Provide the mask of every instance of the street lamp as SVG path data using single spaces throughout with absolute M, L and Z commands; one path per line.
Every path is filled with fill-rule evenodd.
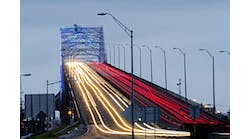
M 109 57 L 110 61 L 109 59 L 109 64 L 112 65 L 111 62 L 111 55 L 112 51 L 111 53 L 111 47 L 113 46 L 109 45 Z
M 144 47 L 145 47 L 149 50 L 150 54 L 150 58 L 151 72 L 151 81 L 153 84 L 153 79 L 152 66 L 152 52 L 151 48 L 145 45 L 141 46 Z
M 221 53 L 228 53 L 226 54 L 230 55 L 230 52 L 225 50 L 219 51 Z
M 183 55 L 184 59 L 184 73 L 185 87 L 185 100 L 187 100 L 187 87 L 186 74 L 186 54 L 179 48 L 172 48 L 176 50 L 177 50 Z
M 119 70 L 120 68 L 120 47 L 119 46 L 121 45 L 118 45 L 118 62 L 119 60 L 118 64 Z
M 20 76 L 20 93 L 21 97 L 20 104 L 20 111 L 22 111 L 23 103 L 23 94 L 24 94 L 22 86 L 22 77 L 24 76 L 28 77 L 26 76 L 30 76 L 33 74 L 29 73 L 21 73 Z
M 46 84 L 46 110 L 47 120 L 47 124 L 49 119 L 48 106 L 48 86 L 51 85 L 62 82 L 60 81 L 58 81 L 49 83 L 47 79 Z M 47 126 L 47 132 L 48 130 L 48 124 Z
M 116 23 L 123 29 L 128 36 L 130 36 L 131 42 L 131 74 L 132 82 L 131 84 L 132 88 L 131 92 L 132 91 L 131 103 L 132 111 L 131 116 L 132 122 L 131 120 L 132 124 L 132 139 L 134 139 L 134 81 L 133 66 L 133 30 L 130 29 L 123 24 L 115 17 L 112 14 L 108 13 L 99 13 L 96 15 L 102 16 L 107 15 L 111 16 Z
M 142 67 L 141 60 L 141 47 L 135 45 L 135 48 L 136 46 L 139 50 L 139 54 L 140 60 L 139 58 L 140 71 L 140 79 L 142 77 L 141 74 L 142 76 L 141 67 Z
M 113 65 L 115 68 L 115 46 L 113 46 L 113 50 L 114 48 L 113 53 L 114 57 L 113 55 L 114 60 L 112 61 L 114 61 L 114 65 Z
M 214 57 L 208 50 L 204 49 L 198 49 L 201 51 L 205 51 L 212 59 L 212 69 L 213 75 L 212 73 L 213 79 L 213 113 L 217 112 L 216 111 L 215 100 L 215 80 L 214 65 Z
M 155 48 L 158 48 L 163 52 L 164 56 L 164 65 L 165 71 L 164 69 L 165 73 L 165 87 L 167 90 L 167 74 L 166 67 L 167 69 L 166 64 L 166 58 L 167 60 L 166 55 L 166 51 L 160 47 L 159 46 L 155 46 Z
M 123 58 L 124 62 L 124 71 L 126 71 L 126 65 L 125 52 L 126 52 L 125 49 L 126 50 L 124 46 L 120 45 L 124 50 L 124 54 L 123 53 L 124 57 L 124 60 Z

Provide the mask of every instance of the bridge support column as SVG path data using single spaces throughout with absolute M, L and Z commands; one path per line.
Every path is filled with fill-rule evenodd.
M 64 93 L 63 91 L 63 97 L 61 109 L 60 111 L 61 119 L 62 124 L 70 124 L 70 120 L 68 114 L 69 100 L 69 93 L 65 91 Z
M 70 118 L 68 114 L 68 112 L 70 104 L 70 99 L 69 88 L 70 87 L 66 84 L 64 86 L 64 91 L 60 93 L 62 93 L 61 104 L 60 112 L 61 122 L 63 125 L 68 124 L 70 124 Z M 65 84 L 66 82 L 66 78 L 64 78 L 64 82 Z M 64 75 L 64 77 L 67 77 L 65 75 L 65 74 Z M 64 70 L 63 72 L 64 73 Z

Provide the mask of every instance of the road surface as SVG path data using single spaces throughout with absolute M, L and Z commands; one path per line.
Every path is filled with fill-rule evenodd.
M 78 105 L 81 112 L 85 112 L 80 115 L 87 115 L 85 118 L 89 121 L 88 123 L 89 127 L 88 132 L 84 135 L 78 138 L 122 138 L 131 138 L 131 126 L 129 122 L 122 116 L 122 112 L 127 108 L 130 103 L 130 101 L 106 81 L 103 79 L 92 69 L 85 63 L 79 62 L 65 62 L 65 68 L 73 85 L 72 85 L 75 91 L 75 97 L 77 97 Z M 135 122 L 135 134 L 137 138 L 145 138 L 145 134 L 147 138 L 157 136 L 157 138 L 162 137 L 175 137 L 190 136 L 190 132 L 180 131 L 168 130 L 153 126 L 145 123 L 139 122 Z

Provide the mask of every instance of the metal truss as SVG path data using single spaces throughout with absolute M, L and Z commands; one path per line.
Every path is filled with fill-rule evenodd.
M 72 26 L 74 27 L 64 27 L 60 28 L 61 36 L 61 55 L 62 59 L 69 58 L 67 57 L 73 56 L 76 58 L 78 58 L 87 62 L 104 62 L 105 58 L 104 45 L 103 32 L 103 28 L 101 27 L 84 27 L 76 25 Z

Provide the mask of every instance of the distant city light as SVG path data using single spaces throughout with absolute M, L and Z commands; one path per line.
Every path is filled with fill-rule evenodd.
M 192 99 L 193 102 L 197 102 L 197 100 L 196 99 Z

